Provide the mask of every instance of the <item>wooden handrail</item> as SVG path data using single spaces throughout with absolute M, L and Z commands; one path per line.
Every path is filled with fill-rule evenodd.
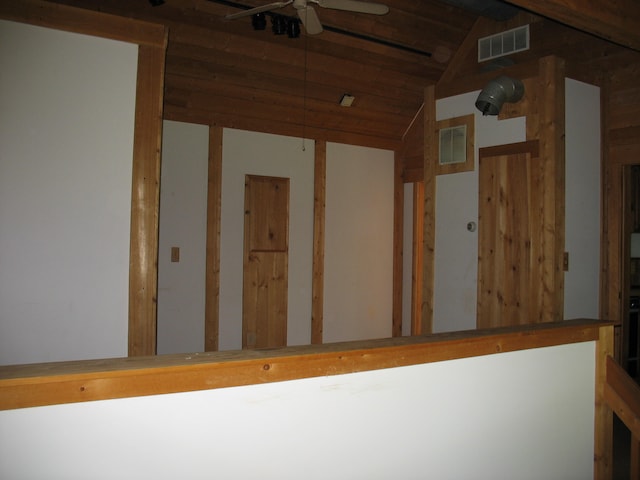
M 607 359 L 606 372 L 605 398 L 608 404 L 629 429 L 636 437 L 640 438 L 640 387 L 610 355 Z
M 604 397 L 606 402 L 609 406 L 623 422 L 631 432 L 630 465 L 631 474 L 630 477 L 633 480 L 640 480 L 640 387 L 612 357 L 608 355 L 606 363 L 606 380 L 604 392 Z
M 431 335 L 294 347 L 272 350 L 197 353 L 185 355 L 171 355 L 10 366 L 0 367 L 0 410 L 54 404 L 200 390 L 271 382 L 403 366 L 557 345 L 597 340 L 604 322 L 585 320 L 561 322 Z

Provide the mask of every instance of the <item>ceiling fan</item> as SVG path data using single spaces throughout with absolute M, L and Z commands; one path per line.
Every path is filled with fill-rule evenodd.
M 287 0 L 272 3 L 233 14 L 226 15 L 225 18 L 231 20 L 260 13 L 283 8 L 292 4 L 308 35 L 320 34 L 323 30 L 322 25 L 313 7 L 308 4 L 313 3 L 317 4 L 319 7 L 361 13 L 380 15 L 386 14 L 389 10 L 388 6 L 383 4 L 356 0 Z

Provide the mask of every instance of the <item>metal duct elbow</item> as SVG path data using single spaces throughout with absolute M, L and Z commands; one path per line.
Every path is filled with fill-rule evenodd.
M 505 76 L 502 76 L 490 81 L 480 93 L 476 101 L 475 106 L 481 111 L 483 115 L 498 115 L 504 102 L 514 103 L 520 100 L 524 93 L 524 86 L 521 81 Z

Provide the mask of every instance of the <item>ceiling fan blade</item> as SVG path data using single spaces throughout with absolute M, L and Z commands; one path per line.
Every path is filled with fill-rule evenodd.
M 389 7 L 383 4 L 356 0 L 308 0 L 318 4 L 321 7 L 340 10 L 379 15 L 384 15 L 388 13 Z
M 309 6 L 304 7 L 306 8 L 301 8 L 297 9 L 298 15 L 306 30 L 307 34 L 312 35 L 318 34 L 322 32 L 323 28 L 321 23 L 314 9 Z
M 242 11 L 237 13 L 231 14 L 225 16 L 226 19 L 231 20 L 239 18 L 253 15 L 259 13 L 282 8 L 294 2 L 293 0 L 284 1 L 276 2 Z

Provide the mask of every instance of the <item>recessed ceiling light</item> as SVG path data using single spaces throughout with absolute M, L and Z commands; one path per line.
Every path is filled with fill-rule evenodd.
M 348 107 L 352 106 L 353 103 L 355 99 L 356 98 L 352 95 L 345 93 L 342 97 L 340 101 L 340 105 L 343 106 Z

